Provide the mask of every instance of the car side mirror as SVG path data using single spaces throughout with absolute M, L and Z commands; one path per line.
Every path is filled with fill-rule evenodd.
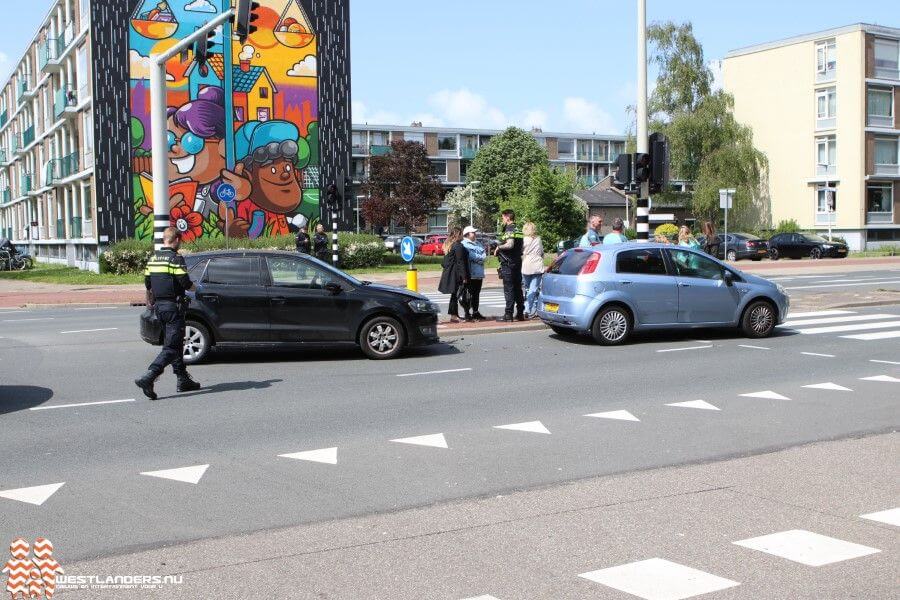
M 328 282 L 324 287 L 325 290 L 332 295 L 338 295 L 343 291 L 343 287 L 339 283 L 333 282 Z
M 726 270 L 725 270 L 723 274 L 723 279 L 725 283 L 728 287 L 732 287 L 734 284 L 734 279 L 733 275 L 730 271 Z

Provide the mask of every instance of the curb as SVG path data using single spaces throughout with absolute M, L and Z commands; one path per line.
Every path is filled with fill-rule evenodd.
M 459 328 L 440 330 L 438 332 L 439 336 L 450 335 L 460 337 L 464 337 L 467 335 L 474 335 L 504 333 L 510 333 L 534 331 L 547 329 L 549 328 L 541 322 L 518 326 L 501 326 L 503 325 L 464 329 Z

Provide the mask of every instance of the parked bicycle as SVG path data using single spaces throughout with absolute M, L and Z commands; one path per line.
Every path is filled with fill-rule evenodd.
M 33 267 L 33 259 L 29 254 L 20 253 L 8 239 L 0 239 L 0 270 L 19 271 L 24 271 Z

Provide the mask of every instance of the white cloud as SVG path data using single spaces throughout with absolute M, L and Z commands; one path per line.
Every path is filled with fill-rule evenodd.
M 251 60 L 254 56 L 255 52 L 255 48 L 251 45 L 244 45 L 241 52 L 239 55 L 239 60 L 243 61 L 247 61 Z
M 457 90 L 442 90 L 430 96 L 428 102 L 440 117 L 444 118 L 450 126 L 463 127 L 501 129 L 509 125 L 510 121 L 500 109 L 489 105 L 488 101 L 483 97 L 464 88 Z
M 563 101 L 563 119 L 566 127 L 574 132 L 585 133 L 611 133 L 622 129 L 621 124 L 617 124 L 614 118 L 597 104 L 581 97 L 569 97 Z
M 134 80 L 139 79 L 149 80 L 151 77 L 151 72 L 153 67 L 153 63 L 149 57 L 141 55 L 137 50 L 131 50 L 129 54 L 130 60 L 130 78 Z M 167 72 L 166 77 L 166 81 L 175 81 L 174 76 Z
M 187 11 L 195 12 L 216 13 L 217 9 L 213 6 L 209 0 L 195 0 L 186 5 L 184 9 Z
M 6 53 L 0 52 L 0 80 L 4 80 L 8 77 L 10 70 L 11 72 L 12 65 L 8 55 Z
M 390 125 L 407 125 L 410 121 L 393 112 L 379 110 L 371 111 L 362 101 L 354 100 L 352 103 L 352 121 L 355 123 L 365 124 Z
M 516 121 L 524 129 L 529 130 L 533 128 L 546 129 L 550 120 L 548 113 L 539 109 L 531 109 L 525 111 Z
M 317 58 L 313 55 L 309 55 L 301 61 L 296 63 L 287 73 L 288 76 L 293 77 L 313 77 L 317 76 Z

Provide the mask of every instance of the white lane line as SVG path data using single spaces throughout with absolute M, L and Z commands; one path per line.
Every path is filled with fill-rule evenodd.
M 853 339 L 867 341 L 896 338 L 900 338 L 900 331 L 889 331 L 887 332 L 880 332 L 863 334 L 844 336 L 840 336 L 845 339 Z
M 867 381 L 877 382 L 894 383 L 900 383 L 900 379 L 892 376 L 886 375 L 881 375 L 877 376 L 860 378 L 860 380 Z
M 900 327 L 900 321 L 891 321 L 887 322 L 867 323 L 862 323 L 850 325 L 842 325 L 825 327 L 796 329 L 800 334 L 818 334 L 829 333 L 850 332 L 871 329 L 883 329 Z
M 453 369 L 422 372 L 401 374 L 397 374 L 396 377 L 409 377 L 442 374 L 464 372 L 472 371 L 472 368 L 461 368 L 459 369 Z
M 808 352 L 801 352 L 801 354 L 809 356 L 824 357 L 831 358 L 835 358 L 835 355 L 818 353 Z
M 789 312 L 788 317 L 792 319 L 804 318 L 821 317 L 852 314 L 856 314 L 855 312 L 843 310 L 828 310 L 824 311 L 800 312 L 797 313 Z
M 840 323 L 846 323 L 866 321 L 882 320 L 886 319 L 897 318 L 898 315 L 881 313 L 880 314 L 860 315 L 836 317 L 789 320 L 778 326 L 781 327 L 793 327 L 811 325 L 820 325 Z
M 784 289 L 789 291 L 793 290 L 818 289 L 840 287 L 852 287 L 868 285 L 875 285 L 896 283 L 900 283 L 900 279 L 893 279 L 889 280 L 884 280 L 870 281 L 858 283 L 833 284 L 823 285 L 815 285 L 805 286 L 789 287 Z
M 16 322 L 38 321 L 53 320 L 55 319 L 52 317 L 47 317 L 43 318 L 35 318 L 13 319 L 7 319 L 1 322 L 9 322 L 7 323 Z
M 85 307 L 75 308 L 74 310 L 82 311 L 99 310 L 115 310 L 119 307 L 112 306 L 108 306 L 110 307 Z
M 498 429 L 545 434 L 552 434 L 540 421 L 531 421 L 533 422 L 528 422 L 505 425 L 495 426 L 493 428 Z
M 31 311 L 21 310 L 12 310 L 0 309 L 0 315 L 15 314 L 22 314 L 30 312 Z
M 579 577 L 645 600 L 682 600 L 741 585 L 740 583 L 680 564 L 659 558 L 649 559 L 580 574 Z
M 702 346 L 695 346 L 680 348 L 666 349 L 658 350 L 655 352 L 660 353 L 677 352 L 691 350 L 704 349 L 711 348 L 714 346 L 708 345 Z
M 816 389 L 830 391 L 845 391 L 850 392 L 854 391 L 851 389 L 832 382 L 825 382 L 825 383 L 805 385 L 801 387 L 812 389 Z
M 59 332 L 62 334 L 66 334 L 87 333 L 96 332 L 111 331 L 118 330 L 118 328 L 99 328 L 97 329 L 77 330 L 65 331 Z
M 887 510 L 861 515 L 860 517 L 868 520 L 872 520 L 900 527 L 900 507 Z
M 771 348 L 758 346 L 750 345 L 739 344 L 739 347 L 750 349 L 761 350 L 771 350 Z
M 899 365 L 900 365 L 900 362 L 893 361 L 879 360 L 872 359 L 870 362 L 882 364 Z
M 79 403 L 33 407 L 28 410 L 34 411 L 49 410 L 53 409 L 68 408 L 113 404 L 133 402 L 136 400 L 134 399 L 125 399 L 121 400 L 102 401 Z
M 843 561 L 880 552 L 881 550 L 803 530 L 792 530 L 734 542 L 734 544 L 783 558 L 806 565 L 816 567 Z

